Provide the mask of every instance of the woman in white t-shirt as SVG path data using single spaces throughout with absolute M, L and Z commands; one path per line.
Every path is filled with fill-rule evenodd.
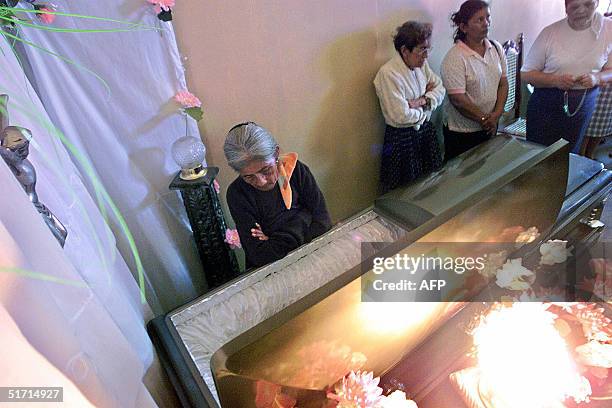
M 497 125 L 508 95 L 507 66 L 504 53 L 500 44 L 487 38 L 491 21 L 488 2 L 479 0 L 468 0 L 463 3 L 458 11 L 452 15 L 451 19 L 456 29 L 454 38 L 455 44 L 446 55 L 441 65 L 441 76 L 448 95 L 444 105 L 445 113 L 444 139 L 445 143 L 445 160 L 450 159 L 489 139 L 497 130 Z
M 535 41 L 522 68 L 522 79 L 536 87 L 535 91 L 529 101 L 527 115 L 527 139 L 548 146 L 562 137 L 570 142 L 572 152 L 576 153 L 580 151 L 588 124 L 594 110 L 599 86 L 612 81 L 612 21 L 595 12 L 598 5 L 598 0 L 565 0 L 566 18 L 544 28 Z

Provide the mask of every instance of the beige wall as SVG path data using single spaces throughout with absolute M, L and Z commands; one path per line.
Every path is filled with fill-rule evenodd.
M 226 165 L 221 151 L 226 130 L 240 121 L 253 120 L 268 128 L 275 136 L 285 151 L 298 151 L 301 160 L 310 166 L 326 197 L 334 221 L 341 220 L 370 205 L 376 196 L 379 161 L 378 145 L 382 142 L 384 125 L 372 83 L 376 71 L 394 52 L 391 39 L 394 28 L 409 18 L 434 22 L 434 51 L 429 62 L 437 72 L 444 55 L 451 45 L 450 13 L 459 8 L 460 1 L 444 0 L 180 0 L 173 10 L 175 28 L 180 50 L 185 59 L 189 88 L 202 99 L 205 115 L 200 127 L 207 150 L 207 163 L 221 168 L 219 180 L 224 189 L 236 176 Z M 492 0 L 492 37 L 503 41 L 523 31 L 529 45 L 543 26 L 563 16 L 563 0 Z

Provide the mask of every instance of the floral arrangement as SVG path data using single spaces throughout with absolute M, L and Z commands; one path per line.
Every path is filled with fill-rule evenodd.
M 562 300 L 564 296 L 562 288 L 553 286 L 549 287 L 539 284 L 536 280 L 539 273 L 546 277 L 554 270 L 553 266 L 564 264 L 572 254 L 572 248 L 567 248 L 567 241 L 559 240 L 550 240 L 541 244 L 539 248 L 540 258 L 532 271 L 523 265 L 523 258 L 508 259 L 506 250 L 488 255 L 485 267 L 480 273 L 487 279 L 496 278 L 495 283 L 501 288 L 521 293 L 503 297 L 501 299 L 523 301 L 541 301 Z M 591 271 L 595 271 L 595 279 L 584 278 L 580 283 L 580 288 L 605 300 L 612 292 L 612 283 L 609 279 L 605 280 L 606 274 L 605 268 L 609 264 L 603 259 L 593 259 L 589 261 Z M 608 266 L 612 269 L 612 264 Z
M 284 386 L 262 380 L 257 381 L 255 385 L 255 404 L 257 408 L 300 408 L 300 390 L 326 390 L 317 397 L 306 397 L 311 407 L 314 400 L 322 408 L 417 408 L 416 404 L 407 398 L 403 391 L 397 390 L 387 395 L 383 395 L 383 389 L 378 386 L 380 379 L 371 372 L 359 370 L 368 361 L 364 354 L 352 351 L 350 347 L 331 341 L 317 341 L 301 348 L 292 363 L 279 367 L 268 373 L 264 372 L 264 376 L 273 375 L 277 382 Z
M 605 310 L 601 305 L 594 303 L 551 303 L 548 310 L 554 312 L 556 316 L 555 326 L 572 350 L 574 360 L 578 363 L 581 373 L 588 379 L 592 389 L 596 391 L 600 388 L 605 386 L 612 366 L 612 329 L 611 320 L 605 315 Z
M 570 249 L 566 248 L 567 244 L 567 241 L 559 240 L 549 240 L 549 241 L 541 245 L 539 250 L 541 255 L 540 264 L 545 265 L 553 265 L 562 263 L 566 261 L 571 254 Z
M 327 394 L 328 398 L 337 402 L 337 408 L 380 407 L 382 399 L 382 389 L 378 387 L 379 377 L 373 377 L 373 372 L 355 372 L 351 371 L 347 376 L 342 379 L 341 383 L 336 386 L 334 391 Z
M 592 303 L 545 302 L 526 303 L 495 303 L 487 313 L 478 317 L 478 323 L 472 332 L 475 346 L 474 352 L 479 362 L 479 369 L 486 382 L 495 389 L 495 394 L 511 406 L 527 400 L 539 407 L 535 402 L 539 397 L 542 407 L 571 397 L 577 402 L 586 402 L 600 394 L 609 393 L 608 377 L 612 364 L 612 326 L 602 304 Z
M 203 118 L 203 112 L 201 108 L 202 103 L 198 98 L 187 90 L 183 90 L 174 95 L 174 99 L 181 107 L 184 114 L 191 116 L 194 120 L 199 121 Z
M 506 261 L 499 270 L 496 271 L 496 284 L 502 288 L 513 290 L 525 290 L 529 289 L 531 284 L 530 279 L 534 277 L 534 273 L 528 269 L 522 266 L 522 259 L 518 258 Z
M 386 396 L 382 395 L 383 391 L 378 385 L 380 377 L 374 377 L 372 372 L 351 371 L 336 385 L 334 389 L 327 392 L 327 399 L 322 403 L 321 408 L 419 408 L 414 401 L 408 399 L 403 391 L 397 390 Z M 282 386 L 261 380 L 256 382 L 256 395 L 255 404 L 256 408 L 299 408 L 298 401 L 295 397 L 283 392 Z
M 563 271 L 563 267 L 559 268 L 554 265 L 563 265 L 571 255 L 572 248 L 567 248 L 567 241 L 561 240 L 550 240 L 539 245 L 539 260 L 532 255 L 525 259 L 519 257 L 511 258 L 509 254 L 525 245 L 534 241 L 541 235 L 536 227 L 527 228 L 516 226 L 505 229 L 493 242 L 511 243 L 503 250 L 486 254 L 484 258 L 483 267 L 469 273 L 461 290 L 473 295 L 477 294 L 488 282 L 493 282 L 497 287 L 511 292 L 509 296 L 503 295 L 497 300 L 512 299 L 521 301 L 528 300 L 544 300 L 539 298 L 546 295 L 563 296 L 560 288 L 554 287 L 554 276 L 551 272 L 558 270 Z M 592 282 L 592 286 L 598 285 L 601 290 L 602 281 Z M 606 276 L 602 272 L 600 276 Z
M 467 270 L 462 285 L 452 289 L 448 299 L 470 299 L 479 295 L 485 287 L 490 286 L 490 294 L 500 301 L 513 299 L 518 301 L 561 300 L 565 294 L 561 287 L 561 275 L 568 266 L 566 262 L 572 255 L 573 248 L 568 248 L 568 241 L 558 240 L 550 240 L 539 245 L 539 253 L 529 248 L 526 252 L 523 247 L 528 244 L 533 242 L 541 235 L 536 227 L 527 228 L 516 226 L 505 229 L 487 244 L 494 244 L 496 249 L 485 254 L 482 258 L 482 266 L 474 269 Z M 602 280 L 604 273 L 600 273 L 599 280 L 591 282 L 590 285 L 598 288 L 600 294 L 605 292 Z M 581 276 L 584 292 L 588 292 L 588 287 L 584 285 L 587 274 L 582 272 Z M 522 254 L 528 254 L 524 259 L 521 255 L 511 256 L 518 251 Z M 607 290 L 608 296 L 612 291 L 611 287 Z M 589 297 L 580 300 L 591 300 Z
M 573 398 L 577 403 L 588 401 L 592 391 L 589 382 L 576 367 L 566 341 L 558 331 L 556 323 L 558 316 L 550 308 L 550 304 L 542 303 L 497 303 L 486 313 L 479 317 L 479 323 L 472 333 L 474 341 L 474 355 L 477 360 L 477 367 L 463 371 L 476 370 L 479 381 L 469 387 L 476 391 L 487 407 L 516 407 L 529 406 L 534 408 L 557 407 L 568 398 Z
M 418 408 L 415 402 L 406 398 L 406 394 L 398 389 L 387 396 L 382 395 L 383 389 L 378 387 L 379 377 L 374 377 L 372 372 L 351 371 L 335 388 L 333 392 L 326 394 L 331 401 L 327 407 L 346 408 Z
M 154 11 L 159 19 L 159 20 L 167 22 L 172 20 L 171 7 L 174 7 L 175 3 L 175 0 L 147 0 L 147 2 L 153 5 Z
M 500 301 L 473 322 L 474 354 L 478 359 L 478 366 L 454 373 L 451 378 L 467 402 L 478 393 L 487 406 L 528 406 L 539 407 L 560 406 L 568 398 L 580 403 L 592 399 L 612 397 L 608 373 L 612 367 L 612 325 L 609 317 L 612 313 L 610 298 L 612 291 L 612 263 L 606 259 L 583 259 L 597 252 L 594 247 L 587 251 L 575 251 L 581 255 L 571 263 L 567 263 L 574 249 L 564 240 L 549 240 L 534 248 L 522 246 L 541 238 L 537 228 L 512 227 L 505 230 L 493 242 L 510 243 L 504 250 L 486 255 L 483 268 L 471 272 L 460 289 L 476 296 L 487 282 L 491 284 L 490 294 Z M 577 273 L 576 295 L 581 302 L 567 302 L 565 272 L 573 270 L 575 265 Z M 519 249 L 517 256 L 508 255 Z M 474 386 L 474 377 L 481 385 Z

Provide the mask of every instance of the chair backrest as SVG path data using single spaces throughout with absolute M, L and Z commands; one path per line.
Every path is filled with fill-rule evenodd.
M 509 85 L 509 91 L 507 100 L 503 110 L 506 112 L 514 111 L 512 116 L 516 119 L 520 117 L 521 93 L 521 88 L 520 71 L 523 61 L 523 33 L 520 33 L 515 40 L 508 40 L 503 45 L 504 52 L 507 60 L 507 77 Z

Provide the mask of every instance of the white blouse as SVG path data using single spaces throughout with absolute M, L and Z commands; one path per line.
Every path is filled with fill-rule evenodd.
M 600 14 L 596 12 L 591 28 L 579 31 L 574 30 L 570 27 L 566 18 L 544 28 L 535 41 L 521 70 L 525 72 L 532 71 L 540 71 L 545 73 L 579 75 L 612 68 L 612 61 L 610 57 L 612 52 L 612 20 L 605 18 Z
M 432 112 L 443 102 L 445 91 L 441 79 L 433 72 L 426 61 L 421 68 L 410 69 L 404 62 L 401 55 L 397 54 L 381 67 L 373 81 L 385 121 L 388 125 L 399 128 L 412 127 L 418 130 L 423 123 L 430 119 Z M 423 107 L 415 108 L 409 108 L 408 100 L 416 99 L 424 95 L 430 102 L 430 111 Z M 430 92 L 425 92 L 428 82 L 434 82 L 434 87 Z
M 485 113 L 491 112 L 494 108 L 497 101 L 499 84 L 502 78 L 507 76 L 507 63 L 503 49 L 499 43 L 492 40 L 485 39 L 485 52 L 483 57 L 460 40 L 450 49 L 443 60 L 441 67 L 442 78 L 449 95 L 456 94 L 466 94 L 472 103 Z M 483 129 L 480 123 L 463 116 L 447 98 L 444 105 L 445 111 L 445 123 L 450 130 L 463 133 L 480 131 Z

